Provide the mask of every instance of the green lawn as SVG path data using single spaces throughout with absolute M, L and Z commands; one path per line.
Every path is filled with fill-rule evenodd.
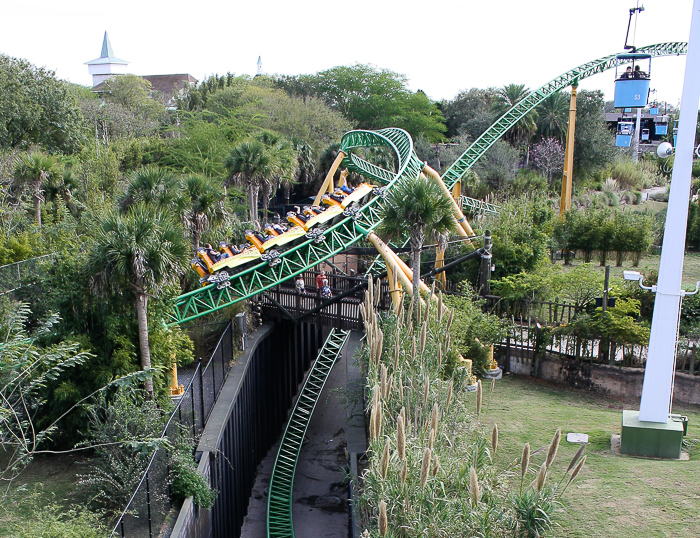
M 12 484 L 5 499 L 0 505 L 0 538 L 13 536 L 11 526 L 31 518 L 31 507 L 27 501 L 33 494 L 37 494 L 38 505 L 45 505 L 53 502 L 66 507 L 75 502 L 73 495 L 78 480 L 75 473 L 87 472 L 87 468 L 75 462 L 81 457 L 71 454 L 41 457 L 34 460 Z M 0 495 L 5 493 L 6 483 Z
M 614 253 L 608 259 L 608 263 L 611 267 L 611 277 L 623 278 L 623 270 L 635 270 L 647 275 L 651 271 L 658 271 L 660 259 L 660 255 L 653 255 L 647 254 L 642 258 L 638 267 L 632 267 L 632 260 L 624 260 L 622 267 L 616 267 Z M 696 252 L 686 252 L 683 269 L 683 285 L 689 288 L 694 288 L 695 284 L 700 278 L 700 253 Z M 593 257 L 591 264 L 604 274 L 605 268 L 599 264 L 597 257 Z M 572 267 L 583 263 L 582 259 L 576 259 L 572 261 Z M 563 266 L 563 262 L 557 261 L 556 263 Z
M 507 376 L 501 381 L 497 381 L 493 395 L 485 395 L 486 423 L 498 422 L 500 432 L 499 457 L 508 462 L 519 456 L 526 441 L 530 442 L 533 452 L 531 468 L 536 471 L 544 459 L 551 438 L 557 427 L 562 427 L 562 442 L 552 478 L 557 481 L 579 447 L 565 442 L 566 432 L 588 433 L 590 441 L 586 451 L 588 458 L 584 470 L 564 494 L 561 509 L 557 511 L 556 522 L 561 526 L 551 536 L 586 538 L 608 536 L 637 538 L 698 536 L 700 530 L 700 444 L 693 444 L 700 436 L 700 409 L 677 408 L 673 411 L 689 415 L 688 433 L 690 461 L 666 461 L 638 458 L 613 454 L 610 448 L 611 435 L 620 433 L 623 403 L 617 400 L 579 391 L 566 389 L 528 378 Z M 623 405 L 629 409 L 638 408 L 638 402 L 628 402 Z

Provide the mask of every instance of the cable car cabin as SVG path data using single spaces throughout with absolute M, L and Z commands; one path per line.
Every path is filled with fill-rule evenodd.
M 657 106 L 652 105 L 650 108 L 650 115 L 658 115 L 658 110 L 659 110 Z
M 668 129 L 668 124 L 665 122 L 658 122 L 660 123 L 655 123 L 655 135 L 667 135 Z
M 641 138 L 642 141 L 649 141 L 650 139 L 650 130 L 646 128 L 644 129 L 642 129 Z
M 634 130 L 634 122 L 619 122 L 617 127 L 616 142 L 616 147 L 630 147 Z
M 617 108 L 641 108 L 647 105 L 650 83 L 650 67 L 651 57 L 649 54 L 637 53 L 618 54 L 615 63 L 615 89 L 614 106 Z

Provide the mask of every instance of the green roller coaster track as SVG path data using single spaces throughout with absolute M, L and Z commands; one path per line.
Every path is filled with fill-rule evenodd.
M 219 289 L 214 284 L 182 295 L 173 302 L 169 324 L 177 324 L 187 322 L 251 297 L 299 274 L 350 247 L 380 223 L 381 198 L 374 197 L 362 206 L 354 218 L 347 217 L 323 231 L 322 237 L 308 240 L 281 254 L 279 264 L 273 267 L 266 262 L 261 262 L 230 277 L 227 287 Z M 410 135 L 401 129 L 388 128 L 377 131 L 357 130 L 346 133 L 342 138 L 340 148 L 346 155 L 342 162 L 343 166 L 389 188 L 398 180 L 418 177 L 424 165 L 415 153 Z M 534 108 L 551 95 L 581 80 L 614 67 L 616 55 L 610 55 L 584 64 L 558 77 L 526 96 L 503 115 L 476 140 L 450 167 L 442 176 L 448 188 L 452 188 L 498 139 Z M 386 147 L 396 155 L 397 171 L 392 172 L 371 163 L 352 153 L 352 149 Z M 637 49 L 654 57 L 686 54 L 687 42 L 657 44 Z M 493 212 L 495 207 L 482 207 L 481 210 Z M 383 264 L 373 264 L 375 269 Z
M 294 538 L 292 515 L 292 494 L 295 471 L 301 448 L 308 425 L 319 397 L 331 370 L 347 341 L 350 331 L 332 329 L 302 388 L 284 432 L 275 462 L 269 487 L 267 510 L 267 538 Z

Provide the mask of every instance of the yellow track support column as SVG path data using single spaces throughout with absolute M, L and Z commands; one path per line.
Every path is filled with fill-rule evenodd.
M 560 209 L 560 216 L 564 215 L 566 211 L 570 209 L 571 205 L 574 148 L 575 134 L 576 103 L 577 87 L 577 80 L 571 87 L 571 95 L 569 119 L 566 147 L 565 158 Z
M 441 189 L 451 202 L 453 215 L 459 226 L 458 230 L 460 237 L 467 237 L 475 235 L 473 230 L 451 193 L 444 183 L 439 173 L 426 164 L 424 164 L 423 170 L 424 174 L 434 181 Z
M 176 359 L 174 354 L 172 358 L 173 364 L 171 371 L 171 381 L 169 389 L 170 389 L 170 396 L 172 397 L 181 396 L 184 392 L 184 388 L 182 384 L 178 384 L 177 367 Z
M 436 247 L 436 253 L 435 268 L 436 270 L 444 267 L 444 263 L 445 249 L 441 244 Z M 441 288 L 444 290 L 446 286 L 446 276 L 444 271 L 437 274 L 436 280 L 440 283 Z
M 337 156 L 332 165 L 314 201 L 314 205 L 320 205 L 321 198 L 325 192 L 333 193 L 333 177 L 337 169 L 346 155 L 343 151 L 339 151 Z
M 411 280 L 397 261 L 398 257 L 374 232 L 370 232 L 367 236 L 367 240 L 371 242 L 384 259 L 387 267 L 392 266 L 394 276 L 399 280 L 411 297 L 413 289 Z M 424 306 L 426 302 L 419 296 L 420 303 Z M 423 284 L 423 286 L 428 287 Z
M 394 270 L 392 264 L 386 262 L 387 272 L 387 278 L 389 285 L 389 291 L 395 313 L 398 313 L 400 305 L 403 299 L 403 295 L 402 290 L 398 284 L 398 280 Z

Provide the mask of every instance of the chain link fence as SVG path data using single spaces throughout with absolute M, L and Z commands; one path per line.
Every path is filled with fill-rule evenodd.
M 2 266 L 0 266 L 0 295 L 4 295 L 20 288 L 20 287 L 30 285 L 48 271 L 53 264 L 55 254 L 50 254 L 26 260 Z
M 185 437 L 193 449 L 201 434 L 222 388 L 233 358 L 233 324 L 229 322 L 222 334 L 213 353 L 206 364 L 199 363 L 178 401 L 163 431 L 161 438 L 175 439 Z M 159 448 L 153 453 L 138 485 L 129 502 L 116 522 L 111 536 L 120 536 L 124 538 L 151 538 L 163 535 L 166 524 L 166 518 L 172 506 L 169 471 L 169 454 L 165 448 Z

